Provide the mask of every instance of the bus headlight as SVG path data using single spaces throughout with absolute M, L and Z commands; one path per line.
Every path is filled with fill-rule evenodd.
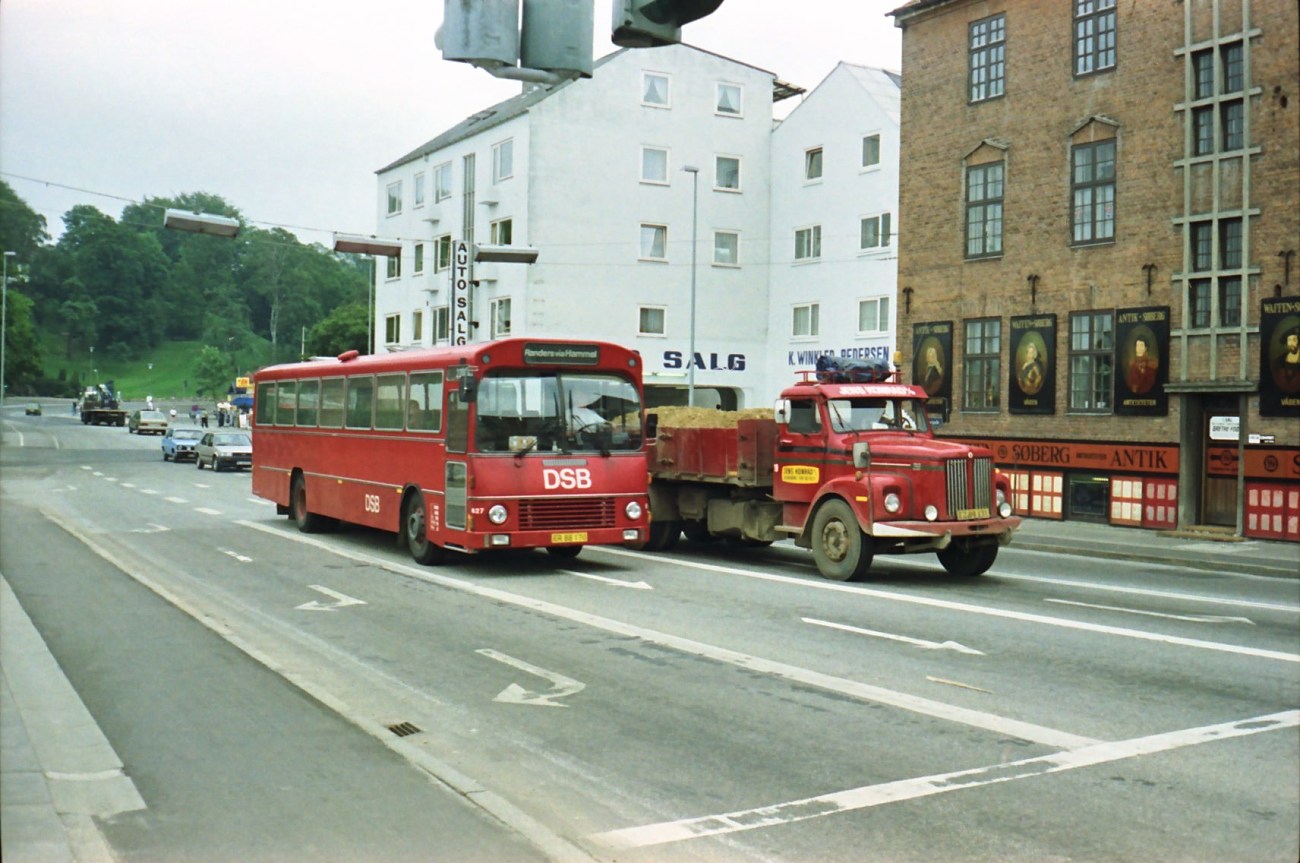
M 884 497 L 884 507 L 886 511 L 892 514 L 898 513 L 901 509 L 901 499 L 897 493 L 891 492 Z
M 631 520 L 639 520 L 643 514 L 643 509 L 640 503 L 636 501 L 629 501 L 625 507 L 625 515 Z
M 506 507 L 497 503 L 488 510 L 488 516 L 489 520 L 492 524 L 499 525 L 504 524 L 508 517 L 508 513 Z
M 926 506 L 924 512 L 925 519 L 928 521 L 933 522 L 937 520 L 939 513 L 937 507 L 932 504 Z

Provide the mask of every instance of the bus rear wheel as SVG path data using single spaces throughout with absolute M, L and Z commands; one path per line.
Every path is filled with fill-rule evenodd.
M 846 502 L 837 499 L 828 501 L 819 508 L 813 522 L 813 528 L 811 540 L 813 555 L 820 573 L 825 578 L 838 581 L 859 581 L 865 578 L 871 565 L 873 556 L 870 538 L 864 535 L 853 512 Z
M 289 516 L 296 524 L 301 533 L 318 533 L 327 531 L 333 526 L 334 520 L 309 511 L 305 479 L 299 474 L 292 483 L 290 498 Z M 217 463 L 214 459 L 214 471 Z M 203 466 L 199 461 L 199 468 Z
M 417 493 L 409 496 L 404 506 L 402 524 L 402 529 L 407 546 L 414 560 L 421 565 L 434 565 L 442 562 L 445 556 L 445 549 L 428 539 L 426 511 L 423 496 Z

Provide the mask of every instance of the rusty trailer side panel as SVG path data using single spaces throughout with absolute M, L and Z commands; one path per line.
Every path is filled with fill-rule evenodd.
M 648 468 L 654 479 L 712 482 L 745 487 L 767 487 L 772 485 L 772 469 L 777 427 L 774 421 L 767 419 L 742 419 L 732 428 L 660 426 L 655 442 L 649 451 Z

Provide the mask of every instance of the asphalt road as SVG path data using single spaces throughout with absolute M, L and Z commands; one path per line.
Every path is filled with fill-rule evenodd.
M 763 861 L 1295 861 L 1300 851 L 1300 599 L 1295 582 L 1005 549 L 988 576 L 955 580 L 928 557 L 877 559 L 872 582 L 848 585 L 820 580 L 807 554 L 786 544 L 754 551 L 684 543 L 670 556 L 591 548 L 561 566 L 540 553 L 477 558 L 434 569 L 413 565 L 389 535 L 355 528 L 309 538 L 250 494 L 249 477 L 162 462 L 157 439 L 79 425 L 70 415 L 27 418 L 8 406 L 0 455 L 0 568 L 135 781 L 148 807 L 99 824 L 119 860 L 192 859 Z

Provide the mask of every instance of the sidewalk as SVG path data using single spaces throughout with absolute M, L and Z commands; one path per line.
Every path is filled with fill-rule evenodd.
M 0 770 L 0 821 L 4 826 L 0 855 L 8 863 L 107 863 L 113 859 L 91 819 L 144 806 L 108 741 L 104 739 L 2 576 L 0 576 Z M 1011 545 L 1016 548 L 1106 559 L 1145 561 L 1203 571 L 1230 571 L 1300 580 L 1300 545 L 1233 537 L 1157 531 L 1087 523 L 1026 519 Z

